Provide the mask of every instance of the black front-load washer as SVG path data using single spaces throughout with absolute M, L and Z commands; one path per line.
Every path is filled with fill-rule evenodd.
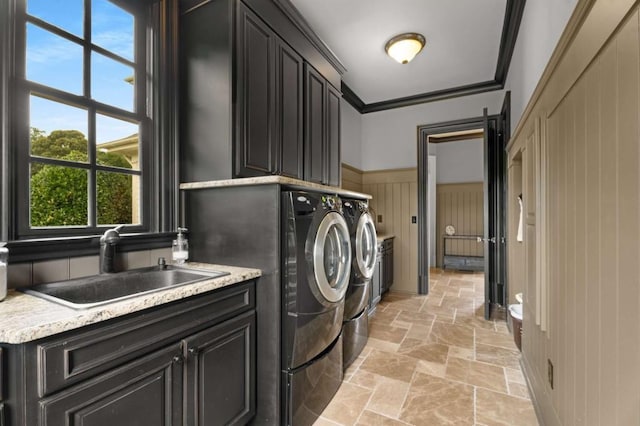
M 282 193 L 282 298 L 282 385 L 287 394 L 283 406 L 283 417 L 288 425 L 311 425 L 329 402 L 339 387 L 342 380 L 342 352 L 341 329 L 344 311 L 344 297 L 349 282 L 351 263 L 351 245 L 349 231 L 342 213 L 342 203 L 339 196 L 299 191 L 287 191 Z
M 366 344 L 368 337 L 368 318 L 367 309 L 371 288 L 371 280 L 376 266 L 377 246 L 375 226 L 367 202 L 360 200 L 343 198 L 343 212 L 349 228 L 352 247 L 352 262 L 349 285 L 345 297 L 345 303 L 343 331 L 343 364 L 344 370 L 356 359 Z

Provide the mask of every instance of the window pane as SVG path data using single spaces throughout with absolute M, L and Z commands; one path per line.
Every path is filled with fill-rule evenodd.
M 30 100 L 30 129 L 31 155 L 35 156 L 83 162 L 88 162 L 87 121 L 87 111 L 85 110 L 31 95 Z
M 33 163 L 32 166 L 30 184 L 30 223 L 32 227 L 77 226 L 86 226 L 88 222 L 88 199 L 87 194 L 88 172 L 82 169 Z
M 67 31 L 79 37 L 83 37 L 83 0 L 28 0 L 27 5 L 27 13 Z
M 134 99 L 134 72 L 133 68 L 111 59 L 96 52 L 92 52 L 92 76 L 91 83 L 92 97 L 97 101 L 130 111 L 133 111 Z
M 107 0 L 92 0 L 92 42 L 97 45 L 106 49 L 131 61 L 134 61 L 134 16 Z
M 136 124 L 102 115 L 96 114 L 96 136 L 97 150 L 98 154 L 97 159 L 98 164 L 139 170 L 139 126 Z
M 28 80 L 75 94 L 83 94 L 83 48 L 77 44 L 31 24 L 27 24 L 26 76 Z
M 139 204 L 140 194 L 140 177 L 119 173 L 97 171 L 97 225 L 140 224 L 140 208 Z

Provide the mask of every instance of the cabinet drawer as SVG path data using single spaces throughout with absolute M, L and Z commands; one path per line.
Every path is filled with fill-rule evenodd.
M 248 282 L 227 288 L 144 311 L 67 333 L 39 342 L 35 342 L 37 355 L 38 385 L 38 393 L 42 397 L 84 379 L 94 376 L 161 347 L 168 340 L 182 338 L 186 335 L 218 323 L 255 307 L 255 282 Z

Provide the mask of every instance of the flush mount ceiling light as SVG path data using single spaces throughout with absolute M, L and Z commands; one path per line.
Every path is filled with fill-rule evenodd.
M 385 50 L 388 55 L 401 64 L 406 64 L 412 60 L 423 48 L 426 42 L 425 37 L 420 34 L 414 33 L 403 33 L 392 38 L 386 43 Z

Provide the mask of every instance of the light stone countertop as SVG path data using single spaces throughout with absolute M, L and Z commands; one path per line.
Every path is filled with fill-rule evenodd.
M 180 190 L 188 190 L 212 188 L 239 186 L 266 185 L 267 184 L 277 184 L 290 186 L 296 189 L 320 191 L 326 193 L 334 193 L 338 195 L 360 199 L 372 199 L 371 195 L 348 190 L 342 188 L 324 185 L 287 177 L 274 175 L 275 176 L 268 176 L 248 178 L 241 178 L 200 182 L 184 183 L 180 184 Z
M 210 291 L 262 276 L 259 269 L 244 268 L 220 265 L 188 262 L 184 266 L 196 269 L 229 272 L 229 275 L 171 288 L 88 309 L 77 310 L 37 297 L 13 290 L 9 291 L 6 299 L 0 303 L 0 343 L 15 344 L 24 343 L 135 312 Z
M 377 237 L 377 242 L 380 243 L 388 239 L 395 238 L 395 235 L 393 234 L 378 234 Z

